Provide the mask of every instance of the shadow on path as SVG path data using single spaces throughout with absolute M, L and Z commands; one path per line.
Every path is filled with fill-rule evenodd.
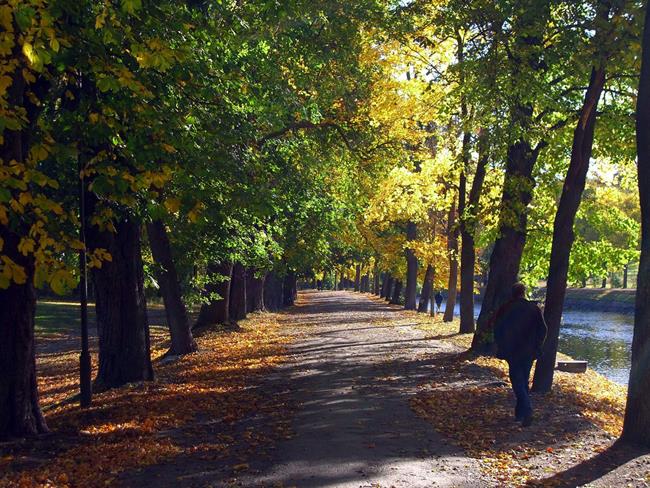
M 269 381 L 289 389 L 299 406 L 292 425 L 295 437 L 279 445 L 272 462 L 253 464 L 254 470 L 237 478 L 243 486 L 352 487 L 367 486 L 420 487 L 441 486 L 481 486 L 478 465 L 453 446 L 446 444 L 434 430 L 411 411 L 407 400 L 416 392 L 417 386 L 427 381 L 434 363 L 424 353 L 450 352 L 450 345 L 424 339 L 424 333 L 406 325 L 391 327 L 381 323 L 396 319 L 395 309 L 359 294 L 347 292 L 307 292 L 302 294 L 300 305 L 286 315 L 286 322 L 304 337 L 290 348 L 295 361 L 280 369 Z
M 606 450 L 566 470 L 544 479 L 532 480 L 525 486 L 529 487 L 544 486 L 551 486 L 555 488 L 573 488 L 577 486 L 583 486 L 601 479 L 606 484 L 602 486 L 624 486 L 626 482 L 645 480 L 631 480 L 613 479 L 613 484 L 605 479 L 617 469 L 629 462 L 650 453 L 650 450 L 645 450 L 620 442 L 616 442 Z M 627 486 L 633 486 L 628 483 Z
M 467 487 L 487 486 L 481 477 L 477 461 L 466 457 L 462 451 L 444 441 L 429 424 L 415 415 L 407 402 L 431 374 L 434 363 L 430 353 L 453 353 L 455 348 L 446 343 L 424 339 L 424 333 L 407 325 L 387 326 L 398 317 L 395 308 L 353 292 L 302 292 L 297 305 L 280 315 L 287 333 L 295 333 L 297 340 L 289 349 L 290 359 L 268 375 L 254 390 L 266 398 L 281 398 L 286 408 L 294 411 L 290 429 L 274 423 L 271 412 L 262 412 L 231 425 L 216 423 L 208 419 L 197 419 L 193 429 L 201 432 L 200 439 L 217 439 L 225 433 L 235 436 L 274 434 L 268 430 L 280 430 L 282 440 L 269 450 L 261 447 L 254 452 L 230 452 L 227 457 L 211 460 L 199 455 L 182 455 L 160 464 L 121 476 L 120 486 L 137 487 L 145 486 L 284 487 L 369 487 L 421 488 L 434 486 Z M 184 431 L 176 436 L 178 442 L 191 445 L 196 436 Z

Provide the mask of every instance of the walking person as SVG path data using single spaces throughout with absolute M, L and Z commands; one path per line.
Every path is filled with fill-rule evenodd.
M 497 311 L 494 321 L 494 336 L 497 347 L 497 357 L 508 362 L 511 385 L 516 398 L 515 417 L 517 421 L 521 421 L 523 426 L 529 426 L 533 420 L 533 413 L 529 393 L 529 379 L 533 361 L 540 356 L 542 347 L 546 337 L 547 329 L 542 312 L 535 302 L 530 301 L 525 298 L 525 286 L 521 283 L 515 283 L 512 288 L 512 298 Z
M 439 290 L 435 296 L 435 301 L 437 312 L 438 314 L 440 311 L 441 306 L 443 299 L 443 297 Z

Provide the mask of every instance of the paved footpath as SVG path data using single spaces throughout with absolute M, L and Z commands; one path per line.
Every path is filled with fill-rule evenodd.
M 298 305 L 284 317 L 288 327 L 295 327 L 301 338 L 290 348 L 295 360 L 280 368 L 268 381 L 285 383 L 298 403 L 292 426 L 296 436 L 279 444 L 271 460 L 238 480 L 240 486 L 313 487 L 462 487 L 486 486 L 479 473 L 478 463 L 444 441 L 431 427 L 412 412 L 408 403 L 417 386 L 427 381 L 432 361 L 423 357 L 424 353 L 449 352 L 453 346 L 443 342 L 424 339 L 424 333 L 408 325 L 391 325 L 393 320 L 401 318 L 395 309 L 361 294 L 349 292 L 303 292 Z

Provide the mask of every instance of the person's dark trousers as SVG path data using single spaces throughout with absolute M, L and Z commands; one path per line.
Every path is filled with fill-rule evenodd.
M 509 375 L 513 391 L 516 397 L 515 417 L 519 420 L 523 420 L 532 415 L 532 408 L 529 393 L 529 380 L 533 359 L 524 358 L 508 361 L 509 367 Z

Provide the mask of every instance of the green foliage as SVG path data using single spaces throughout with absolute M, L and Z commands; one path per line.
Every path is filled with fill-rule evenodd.
M 4 139 L 20 131 L 28 148 L 24 162 L 3 158 L 0 168 L 0 224 L 20 236 L 19 252 L 34 258 L 36 283 L 64 293 L 74 285 L 73 256 L 83 246 L 77 239 L 79 169 L 96 201 L 90 222 L 111 231 L 121 218 L 160 219 L 166 223 L 186 296 L 198 297 L 208 263 L 234 259 L 256 269 L 295 270 L 303 274 L 378 262 L 396 274 L 403 272 L 404 225 L 416 221 L 421 231 L 413 246 L 422 262 L 435 262 L 444 280 L 448 210 L 456 197 L 460 172 L 465 173 L 469 189 L 478 152 L 478 130 L 486 132 L 490 156 L 485 186 L 472 226 L 480 251 L 489 250 L 501 222 L 515 223 L 518 212 L 529 211 L 531 224 L 521 272 L 531 282 L 546 274 L 554 207 L 568 159 L 573 125 L 594 60 L 608 54 L 609 76 L 601 105 L 593 157 L 616 168 L 617 183 L 600 182 L 587 197 L 580 213 L 570 279 L 575 282 L 635 260 L 638 230 L 635 202 L 623 198 L 634 185 L 632 118 L 634 78 L 638 65 L 638 2 L 615 2 L 611 23 L 601 24 L 598 1 L 568 2 L 456 0 L 394 3 L 379 0 L 307 2 L 148 2 L 125 0 L 111 2 L 59 0 L 55 2 L 21 2 L 0 7 L 0 21 L 5 33 L 0 44 L 0 126 Z M 509 145 L 522 138 L 543 150 L 534 172 L 534 198 L 530 207 L 501 208 L 501 190 L 519 191 L 533 182 L 502 178 Z M 27 279 L 21 268 L 5 253 L 0 264 L 0 287 Z M 26 83 L 21 101 L 11 99 L 9 89 L 22 76 Z M 92 267 L 111 257 L 99 249 L 88 258 Z M 605 37 L 592 42 L 596 30 Z

